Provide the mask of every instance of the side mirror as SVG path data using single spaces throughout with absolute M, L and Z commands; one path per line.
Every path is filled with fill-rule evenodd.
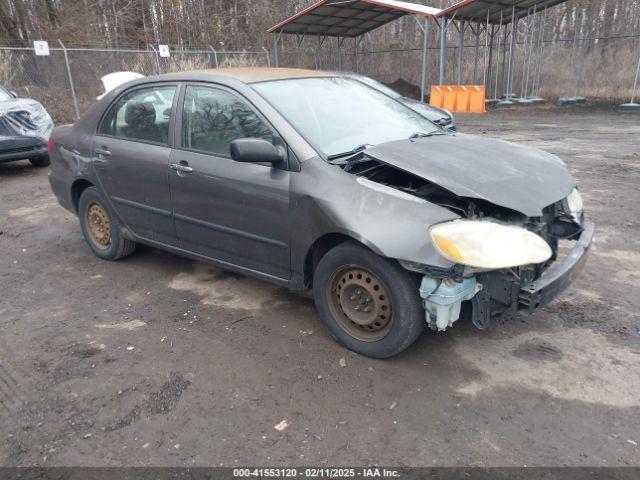
M 10 93 L 14 98 L 18 98 L 18 96 L 17 92 L 13 91 L 10 91 Z
M 244 138 L 231 141 L 230 148 L 231 157 L 234 161 L 248 163 L 270 163 L 274 165 L 279 165 L 285 162 L 286 158 L 286 154 L 283 148 L 275 146 L 267 140 L 255 138 Z

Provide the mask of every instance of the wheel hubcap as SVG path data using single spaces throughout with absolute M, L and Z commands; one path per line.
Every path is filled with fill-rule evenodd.
M 96 203 L 92 203 L 87 210 L 86 217 L 86 222 L 92 241 L 100 248 L 106 248 L 110 245 L 111 237 L 111 230 L 109 217 L 103 207 Z
M 342 328 L 353 337 L 363 341 L 376 341 L 382 338 L 389 332 L 393 320 L 393 316 L 391 300 L 384 285 L 375 275 L 359 267 L 353 266 L 347 266 L 335 272 L 331 279 L 328 302 L 332 314 Z

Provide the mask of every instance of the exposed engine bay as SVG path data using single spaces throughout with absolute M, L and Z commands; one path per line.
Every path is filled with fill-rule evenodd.
M 576 240 L 582 232 L 582 217 L 571 212 L 566 199 L 545 207 L 540 217 L 529 217 L 522 213 L 505 207 L 495 205 L 485 200 L 458 196 L 446 189 L 418 176 L 372 158 L 361 152 L 345 161 L 341 166 L 346 172 L 420 198 L 450 210 L 464 219 L 483 220 L 524 228 L 544 239 L 553 251 L 547 262 L 496 270 L 486 270 L 456 265 L 448 270 L 403 264 L 404 267 L 424 274 L 420 292 L 426 312 L 427 322 L 432 329 L 443 330 L 452 325 L 462 314 L 470 316 L 475 326 L 481 329 L 488 329 L 491 319 L 512 308 L 529 308 L 519 296 L 522 287 L 538 279 L 558 257 L 558 249 L 560 240 Z

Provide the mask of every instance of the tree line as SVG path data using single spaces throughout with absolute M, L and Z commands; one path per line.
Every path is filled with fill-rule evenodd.
M 184 48 L 212 45 L 221 48 L 247 48 L 272 44 L 266 31 L 270 26 L 312 4 L 312 0 L 26 0 L 0 0 L 0 42 L 27 46 L 34 40 L 62 40 L 66 43 L 81 46 L 128 47 L 162 43 Z M 557 39 L 569 38 L 576 30 L 583 36 L 604 37 L 636 33 L 640 28 L 640 0 L 571 0 L 549 10 L 548 38 Z M 379 47 L 400 46 L 411 46 L 418 40 L 419 34 L 411 18 L 405 18 L 369 35 L 365 40 L 371 45 Z M 451 0 L 434 0 L 418 2 L 443 8 L 456 2 Z M 432 29 L 435 41 L 436 29 Z

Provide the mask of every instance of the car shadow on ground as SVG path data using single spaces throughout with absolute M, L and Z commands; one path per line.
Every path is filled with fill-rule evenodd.
M 33 166 L 26 160 L 21 160 L 19 161 L 15 161 L 3 163 L 0 163 L 0 178 L 4 177 L 15 176 L 39 170 L 39 168 Z

